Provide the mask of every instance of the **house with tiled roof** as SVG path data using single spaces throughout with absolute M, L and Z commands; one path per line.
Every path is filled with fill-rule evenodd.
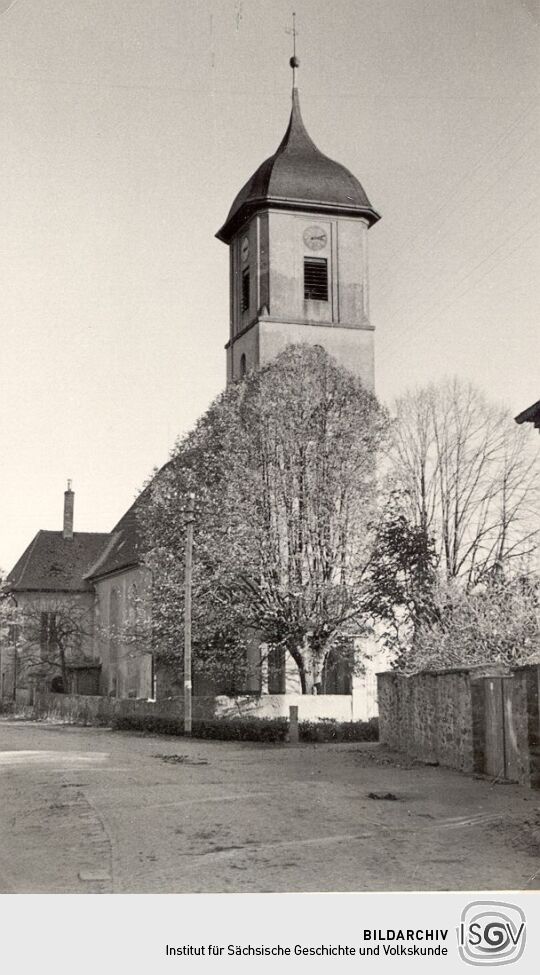
M 39 685 L 45 689 L 125 697 L 152 697 L 155 693 L 154 666 L 148 643 L 140 638 L 144 620 L 148 620 L 150 584 L 149 573 L 140 560 L 140 543 L 136 511 L 145 493 L 141 494 L 110 532 L 74 532 L 74 494 L 69 481 L 64 496 L 63 530 L 39 530 L 6 578 L 2 593 L 13 608 L 13 618 L 24 622 L 8 628 L 19 636 L 25 621 L 37 629 L 37 638 L 44 656 L 49 659 L 60 619 L 77 618 L 80 634 L 76 655 L 69 660 L 68 689 L 63 686 L 58 666 L 49 667 L 45 678 L 41 677 Z M 30 683 L 22 649 L 18 660 L 14 641 L 5 631 L 0 637 L 0 697 L 11 699 L 17 690 L 28 689 Z
M 147 572 L 139 563 L 135 503 L 110 533 L 74 531 L 74 493 L 69 482 L 64 497 L 63 529 L 57 531 L 39 530 L 7 577 L 4 592 L 19 622 L 14 628 L 20 643 L 20 628 L 31 625 L 37 630 L 41 654 L 50 661 L 60 618 L 71 618 L 78 629 L 77 652 L 70 657 L 68 666 L 69 688 L 63 688 L 59 666 L 48 666 L 45 679 L 41 674 L 40 684 L 48 689 L 97 694 L 150 697 L 153 689 L 152 657 L 137 651 L 137 640 L 125 641 L 124 623 L 133 619 L 147 591 Z M 0 642 L 0 690 L 3 698 L 12 698 L 17 690 L 28 689 L 29 679 L 22 649 L 17 660 L 16 640 L 5 636 Z
M 74 507 L 74 493 L 69 482 L 64 497 L 63 530 L 39 530 L 8 575 L 4 587 L 4 593 L 14 610 L 14 616 L 19 622 L 11 628 L 11 640 L 3 640 L 0 646 L 0 689 L 3 697 L 13 697 L 18 684 L 27 682 L 25 660 L 17 658 L 16 641 L 12 638 L 15 631 L 20 638 L 21 627 L 32 628 L 38 633 L 39 653 L 48 661 L 52 659 L 59 618 L 72 618 L 73 630 L 78 629 L 76 653 L 72 652 L 69 667 L 70 689 L 85 692 L 98 692 L 100 685 L 100 660 L 95 651 L 94 636 L 94 588 L 84 577 L 109 540 L 109 533 L 73 531 Z M 51 664 L 47 669 L 50 686 L 59 689 L 61 684 L 60 670 Z

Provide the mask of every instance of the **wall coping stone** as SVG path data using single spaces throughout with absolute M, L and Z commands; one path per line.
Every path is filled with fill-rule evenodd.
M 464 674 L 468 675 L 472 675 L 473 679 L 477 677 L 498 677 L 507 675 L 511 676 L 512 670 L 505 665 L 496 662 L 492 664 L 479 664 L 468 667 L 460 667 L 417 671 L 408 673 L 396 670 L 377 672 L 376 676 L 387 677 L 392 676 L 408 679 L 426 676 L 438 676 Z

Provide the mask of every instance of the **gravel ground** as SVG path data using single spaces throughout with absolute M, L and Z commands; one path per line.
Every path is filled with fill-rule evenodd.
M 493 784 L 446 769 L 407 764 L 375 744 L 285 746 L 201 741 L 26 722 L 0 721 L 0 892 L 134 892 L 225 892 L 539 889 L 540 795 L 514 785 Z

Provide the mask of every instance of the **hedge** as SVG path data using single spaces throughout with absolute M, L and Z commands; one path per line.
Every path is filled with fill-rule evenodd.
M 302 741 L 313 742 L 333 742 L 378 741 L 378 718 L 372 718 L 365 722 L 361 721 L 340 722 L 330 719 L 322 719 L 318 721 L 300 721 L 299 726 L 299 736 Z
M 234 741 L 284 742 L 288 741 L 289 721 L 285 718 L 246 718 L 232 719 L 211 719 L 207 720 L 195 719 L 192 723 L 192 737 L 202 739 L 214 739 Z M 378 741 L 378 720 L 374 718 L 366 722 L 359 721 L 343 722 L 327 719 L 319 721 L 300 721 L 299 726 L 299 737 L 302 742 L 333 742 Z M 183 719 L 179 718 L 148 715 L 127 715 L 113 717 L 112 728 L 119 731 L 135 731 L 151 734 L 178 736 L 184 736 Z

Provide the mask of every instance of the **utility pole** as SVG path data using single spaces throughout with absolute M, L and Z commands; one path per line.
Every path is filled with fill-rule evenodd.
M 184 734 L 191 735 L 192 730 L 192 675 L 191 652 L 191 613 L 192 591 L 192 561 L 193 539 L 194 507 L 195 496 L 191 492 L 188 496 L 186 511 L 186 538 L 185 561 L 185 593 L 184 624 L 184 673 L 183 677 L 184 689 Z

